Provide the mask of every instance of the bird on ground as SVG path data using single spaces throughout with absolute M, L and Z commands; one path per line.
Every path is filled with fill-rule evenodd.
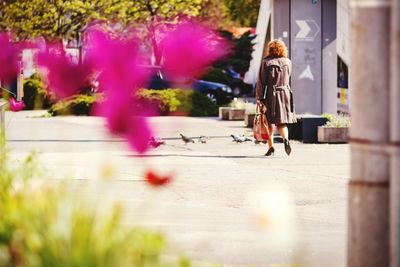
M 198 141 L 199 143 L 206 144 L 208 138 L 207 137 L 202 135 L 202 136 L 199 137 Z
M 165 141 L 161 139 L 157 138 L 157 139 L 152 136 L 149 140 L 149 146 L 154 147 L 152 148 L 156 148 L 160 146 L 160 145 L 164 145 L 165 143 Z
M 243 135 L 239 136 L 237 135 L 231 134 L 231 136 L 233 139 L 232 141 L 237 143 L 241 143 L 249 141 L 253 141 L 250 138 L 246 137 Z
M 185 144 L 191 143 L 195 143 L 195 141 L 191 138 L 187 137 L 182 134 L 180 134 L 181 138 Z

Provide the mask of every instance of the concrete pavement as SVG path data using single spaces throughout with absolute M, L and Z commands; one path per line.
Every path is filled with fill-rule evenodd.
M 168 253 L 184 253 L 196 260 L 220 263 L 233 266 L 267 266 L 297 264 L 304 266 L 345 267 L 346 223 L 346 187 L 349 177 L 349 145 L 308 145 L 292 142 L 293 152 L 289 158 L 284 153 L 283 144 L 277 144 L 277 152 L 273 158 L 265 158 L 266 147 L 252 143 L 236 144 L 231 141 L 230 134 L 252 134 L 249 130 L 242 127 L 243 122 L 219 121 L 215 118 L 155 117 L 149 120 L 156 130 L 156 136 L 167 139 L 167 144 L 151 151 L 142 158 L 131 152 L 121 140 L 109 137 L 100 118 L 84 117 L 32 118 L 37 112 L 6 113 L 6 133 L 13 157 L 19 158 L 33 150 L 38 151 L 40 159 L 54 180 L 69 177 L 86 189 L 84 194 L 101 206 L 117 201 L 122 202 L 126 209 L 125 224 L 140 225 L 165 232 L 169 242 Z M 143 181 L 143 173 L 149 167 L 163 174 L 173 173 L 176 177 L 170 186 L 157 190 L 148 187 Z M 185 145 L 178 138 L 180 132 L 188 136 L 204 135 L 210 137 L 206 145 L 198 143 Z M 105 170 L 113 174 L 113 179 L 106 181 L 96 179 L 104 175 Z

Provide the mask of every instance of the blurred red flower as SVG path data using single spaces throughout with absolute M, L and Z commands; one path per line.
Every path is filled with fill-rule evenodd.
M 172 182 L 173 178 L 172 175 L 162 176 L 156 173 L 152 170 L 148 170 L 147 172 L 146 170 L 145 176 L 146 182 L 151 186 L 157 187 L 164 186 L 165 186 Z

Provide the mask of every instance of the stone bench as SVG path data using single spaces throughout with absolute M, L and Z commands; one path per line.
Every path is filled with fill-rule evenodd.
M 318 143 L 318 127 L 326 124 L 327 120 L 328 119 L 320 115 L 303 114 L 298 114 L 296 118 L 297 118 L 297 123 L 289 125 L 289 138 L 291 139 L 303 141 L 303 143 Z

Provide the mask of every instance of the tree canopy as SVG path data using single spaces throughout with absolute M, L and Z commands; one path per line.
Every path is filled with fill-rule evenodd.
M 145 22 L 157 18 L 170 19 L 180 14 L 191 16 L 197 16 L 201 7 L 201 0 L 18 0 L 14 1 L 2 1 L 0 13 L 0 28 L 12 31 L 21 39 L 33 38 L 41 36 L 49 40 L 58 39 L 65 39 L 70 40 L 78 37 L 80 31 L 90 22 L 94 20 L 112 21 L 124 24 L 128 24 L 132 22 Z
M 238 23 L 242 26 L 251 27 L 256 27 L 257 19 L 261 0 L 224 0 L 225 5 L 229 10 L 232 20 Z

